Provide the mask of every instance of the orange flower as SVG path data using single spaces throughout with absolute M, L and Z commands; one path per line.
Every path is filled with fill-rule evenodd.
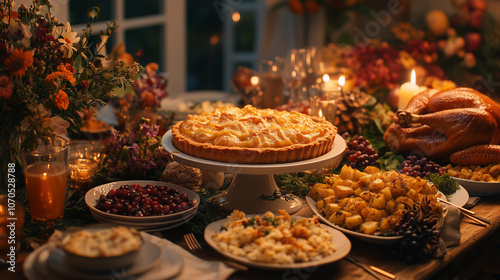
M 76 73 L 76 71 L 74 67 L 72 67 L 74 66 L 68 63 L 66 63 L 64 67 L 69 71 L 74 74 Z
M 74 69 L 71 65 L 67 64 L 65 65 L 59 65 L 57 68 L 58 71 L 56 71 L 50 74 L 45 77 L 45 84 L 48 88 L 51 85 L 56 85 L 54 86 L 58 87 L 62 79 L 63 79 L 71 83 L 72 87 L 76 85 L 76 80 L 72 71 L 72 68 L 74 71 Z
M 32 65 L 33 61 L 33 51 L 24 51 L 20 49 L 16 49 L 12 47 L 9 50 L 9 56 L 5 60 L 5 66 L 10 72 L 11 76 L 17 76 L 21 77 L 25 75 L 26 70 Z
M 50 86 L 51 84 L 60 83 L 61 73 L 57 71 L 50 74 L 45 77 L 45 84 L 46 86 Z
M 76 79 L 75 79 L 72 71 L 66 67 L 70 64 L 65 64 L 67 65 L 60 65 L 57 67 L 57 71 L 58 69 L 60 75 L 62 75 L 64 79 L 71 83 L 72 87 L 76 85 Z
M 68 96 L 63 90 L 59 90 L 56 95 L 55 98 L 55 104 L 57 108 L 61 110 L 65 110 L 68 108 L 69 104 L 69 100 Z
M 154 76 L 156 73 L 159 67 L 160 66 L 156 63 L 152 62 L 153 63 L 148 63 L 145 68 L 146 72 L 149 76 Z
M 6 76 L 0 76 L 0 97 L 7 99 L 12 95 L 14 84 L 11 78 Z

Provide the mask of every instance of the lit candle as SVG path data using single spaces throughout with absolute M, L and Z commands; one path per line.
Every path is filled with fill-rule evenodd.
M 322 78 L 322 80 L 321 87 L 322 91 L 339 91 L 340 89 L 338 81 L 332 80 L 328 74 L 324 74 Z
M 405 109 L 410 100 L 417 94 L 425 90 L 427 88 L 425 87 L 419 87 L 416 83 L 416 77 L 415 70 L 412 70 L 411 74 L 411 78 L 410 82 L 407 82 L 400 86 L 399 95 L 398 108 L 402 110 Z
M 32 217 L 37 220 L 50 220 L 60 218 L 63 216 L 65 196 L 67 169 L 63 164 L 55 162 L 45 163 L 38 163 L 28 166 L 25 173 L 26 184 L 26 188 L 28 196 L 30 212 Z
M 84 182 L 91 181 L 92 177 L 94 176 L 95 172 L 97 169 L 97 162 L 92 159 L 85 159 L 81 158 L 74 161 L 69 162 L 68 165 L 70 174 L 70 178 L 72 181 L 79 182 Z
M 253 76 L 250 78 L 250 82 L 253 87 L 255 87 L 259 85 L 260 81 L 259 77 L 255 76 Z
M 343 75 L 341 75 L 338 80 L 339 87 L 341 92 L 342 92 L 345 85 L 345 76 Z

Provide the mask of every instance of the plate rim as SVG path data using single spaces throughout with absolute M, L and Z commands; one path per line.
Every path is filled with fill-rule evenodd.
M 153 255 L 149 250 L 153 247 L 155 251 L 155 255 L 154 259 L 152 258 L 141 267 L 135 268 L 135 271 L 133 266 L 126 269 L 124 273 L 126 274 L 120 276 L 128 277 L 137 276 L 145 272 L 153 267 L 158 263 L 159 263 L 162 255 L 161 249 L 158 245 L 153 243 L 149 241 L 145 241 L 143 246 L 140 251 L 138 255 L 138 259 L 145 256 L 150 257 Z M 74 269 L 78 271 L 78 275 L 81 277 L 83 275 L 79 273 L 85 273 L 84 278 L 91 279 L 106 279 L 114 273 L 110 272 L 102 273 L 97 273 L 96 278 L 88 278 L 89 276 L 96 275 L 96 272 L 90 271 L 83 271 L 79 269 L 71 267 L 68 263 L 64 261 L 64 251 L 59 248 L 54 248 L 53 251 L 60 250 L 63 254 L 61 255 L 63 260 L 63 264 L 67 264 L 66 269 Z M 51 271 L 55 271 L 59 275 L 65 274 L 60 272 L 62 271 L 54 268 L 54 264 L 50 265 L 50 257 L 54 254 L 51 252 L 47 260 L 47 265 Z M 150 246 L 150 248 L 146 248 L 145 246 Z
M 465 198 L 466 196 L 465 202 L 457 201 L 457 199 L 450 199 L 443 194 L 442 192 L 438 191 L 438 193 L 442 194 L 448 202 L 449 202 L 462 207 L 467 204 L 468 201 L 470 197 L 468 192 L 460 183 L 459 186 L 459 190 L 458 190 L 449 197 L 451 198 L 455 195 L 459 194 L 459 192 L 464 193 Z
M 103 216 L 96 212 L 91 211 L 91 213 L 94 218 L 98 218 L 109 223 L 114 223 L 125 226 L 130 226 L 151 227 L 164 226 L 171 225 L 190 220 L 196 214 L 196 210 L 178 219 L 172 220 L 168 220 L 164 221 L 147 223 L 139 222 L 126 221 L 111 219 L 106 216 Z
M 212 234 L 216 233 L 222 224 L 223 225 L 227 220 L 227 218 L 210 223 L 205 229 L 204 234 L 204 238 L 208 245 L 227 258 L 245 265 L 261 269 L 276 270 L 281 270 L 302 268 L 315 267 L 332 263 L 342 259 L 351 251 L 352 245 L 349 239 L 342 232 L 323 224 L 320 224 L 323 228 L 327 230 L 332 234 L 332 238 L 336 249 L 336 251 L 332 254 L 319 260 L 289 264 L 279 264 L 259 262 L 252 261 L 246 258 L 234 255 L 228 252 L 223 251 L 218 248 L 218 246 L 212 238 Z M 295 216 L 291 216 L 292 218 L 299 219 L 303 219 L 307 217 Z M 263 215 L 261 214 L 250 214 L 245 217 L 251 217 L 257 215 Z
M 450 177 L 452 178 L 458 183 L 464 187 L 470 195 L 481 196 L 485 196 L 496 195 L 500 194 L 500 182 L 491 182 L 477 181 L 451 176 Z M 479 188 L 483 188 L 482 190 Z
M 194 217 L 196 213 L 193 213 L 190 217 L 175 223 L 167 224 L 163 224 L 152 226 L 141 226 L 141 224 L 140 223 L 135 225 L 123 225 L 118 222 L 120 221 L 113 221 L 105 220 L 100 217 L 96 217 L 94 216 L 92 217 L 100 223 L 103 223 L 117 225 L 121 225 L 123 226 L 136 228 L 139 231 L 150 232 L 166 230 L 175 228 L 184 224 L 190 221 Z

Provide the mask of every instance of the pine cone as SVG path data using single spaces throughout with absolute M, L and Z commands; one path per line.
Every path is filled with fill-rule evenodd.
M 337 109 L 337 115 L 335 123 L 340 134 L 348 132 L 352 135 L 360 135 L 364 126 L 370 125 L 370 119 L 366 107 L 372 105 L 377 101 L 372 96 L 355 88 L 354 90 L 346 92 L 342 92 L 338 100 Z

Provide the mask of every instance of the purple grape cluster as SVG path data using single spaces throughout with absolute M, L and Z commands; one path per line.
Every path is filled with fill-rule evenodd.
M 425 158 L 420 159 L 419 157 L 415 156 L 408 156 L 406 160 L 402 164 L 400 172 L 406 175 L 415 177 L 419 177 L 423 178 L 425 177 L 429 177 L 430 173 L 435 173 L 441 175 L 445 172 L 443 168 L 438 164 Z
M 347 143 L 348 153 L 348 158 L 351 167 L 356 169 L 363 170 L 368 166 L 379 166 L 379 156 L 375 149 L 372 146 L 369 141 L 362 136 L 354 136 L 351 141 Z

